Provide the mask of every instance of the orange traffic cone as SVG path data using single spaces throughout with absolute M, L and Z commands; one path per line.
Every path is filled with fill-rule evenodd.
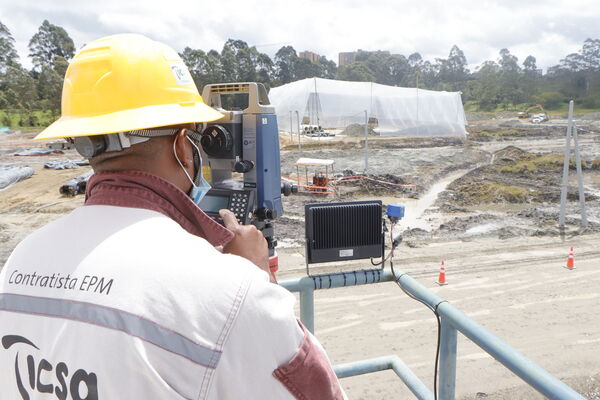
M 573 247 L 571 247 L 570 252 L 568 257 L 566 266 L 564 268 L 571 270 L 575 269 L 574 262 L 574 254 Z
M 445 266 L 444 260 L 442 260 L 441 265 L 440 271 L 439 275 L 438 280 L 436 283 L 441 286 L 443 285 L 447 285 L 446 279 Z

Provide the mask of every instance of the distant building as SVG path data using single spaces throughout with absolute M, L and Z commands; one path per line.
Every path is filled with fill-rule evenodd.
M 321 56 L 317 54 L 310 51 L 303 51 L 299 53 L 299 57 L 302 58 L 307 59 L 314 63 L 316 63 L 319 61 L 320 57 Z
M 543 69 L 541 68 L 539 68 L 535 70 L 536 74 L 540 76 L 544 75 L 543 74 Z
M 560 68 L 557 64 L 557 66 L 548 67 L 547 72 L 547 74 L 552 74 L 556 73 L 559 69 Z
M 338 58 L 339 56 L 339 61 L 338 66 L 343 66 L 351 64 L 355 62 L 355 60 L 357 52 L 340 52 Z

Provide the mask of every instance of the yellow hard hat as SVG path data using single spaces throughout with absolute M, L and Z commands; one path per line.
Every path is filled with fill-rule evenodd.
M 204 103 L 187 68 L 177 53 L 168 46 L 137 34 L 120 34 L 99 39 L 87 45 L 77 53 L 67 69 L 62 92 L 62 116 L 34 138 L 43 139 L 99 135 L 195 122 L 209 122 L 224 116 Z

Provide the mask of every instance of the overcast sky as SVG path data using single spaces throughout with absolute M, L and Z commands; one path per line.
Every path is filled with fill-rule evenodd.
M 180 51 L 186 46 L 208 50 L 220 50 L 227 38 L 242 39 L 272 57 L 282 45 L 291 45 L 298 51 L 311 50 L 337 62 L 339 52 L 357 50 L 385 50 L 406 55 L 419 51 L 425 59 L 445 58 L 454 43 L 463 50 L 472 69 L 486 60 L 497 60 L 500 48 L 507 48 L 522 61 L 529 55 L 536 56 L 538 67 L 546 68 L 556 64 L 567 54 L 578 51 L 586 38 L 600 38 L 600 4 L 593 0 L 551 0 L 543 1 L 509 0 L 500 1 L 438 0 L 405 1 L 401 0 L 305 0 L 301 1 L 247 0 L 194 1 L 118 0 L 87 1 L 83 0 L 1 0 L 0 19 L 12 32 L 23 64 L 30 66 L 27 44 L 44 19 L 65 28 L 78 48 L 96 38 L 115 33 L 137 32 L 166 43 Z

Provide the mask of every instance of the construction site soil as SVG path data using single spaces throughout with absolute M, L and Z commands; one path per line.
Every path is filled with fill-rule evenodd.
M 274 223 L 280 256 L 280 277 L 289 278 L 304 274 L 304 207 L 305 203 L 379 199 L 385 204 L 405 204 L 407 216 L 399 223 L 405 239 L 396 257 L 402 268 L 431 287 L 441 259 L 450 260 L 449 274 L 462 275 L 438 293 L 454 303 L 493 332 L 503 334 L 503 338 L 522 352 L 591 399 L 600 399 L 600 321 L 595 311 L 600 304 L 600 277 L 598 240 L 600 236 L 600 123 L 594 120 L 578 121 L 587 209 L 588 227 L 582 228 L 573 160 L 570 169 L 566 229 L 561 233 L 557 226 L 566 124 L 562 119 L 535 126 L 512 118 L 481 119 L 472 122 L 467 139 L 441 138 L 368 137 L 368 166 L 365 170 L 365 136 L 340 136 L 325 138 L 302 138 L 302 150 L 298 150 L 297 137 L 281 136 L 281 164 L 283 178 L 298 184 L 325 170 L 319 167 L 295 167 L 296 160 L 305 157 L 335 160 L 333 172 L 328 170 L 332 194 L 301 193 L 284 198 L 284 215 Z M 391 285 L 384 290 L 378 285 L 340 292 L 329 291 L 317 297 L 317 332 L 335 364 L 396 353 L 431 387 L 435 319 Z M 51 160 L 81 160 L 73 150 L 36 156 L 14 156 L 15 152 L 32 147 L 33 132 L 18 134 L 0 133 L 0 165 L 33 166 L 34 176 L 0 191 L 0 267 L 19 241 L 39 227 L 83 204 L 83 196 L 66 197 L 59 194 L 59 186 L 86 171 L 89 167 L 60 170 L 44 169 L 43 164 Z M 540 399 L 517 379 L 505 370 L 488 365 L 491 359 L 481 351 L 459 357 L 457 393 L 462 399 Z M 385 371 L 383 380 L 369 381 L 367 377 L 345 379 L 343 383 L 351 399 L 385 399 L 409 396 L 392 374 Z M 573 279 L 559 276 L 563 271 L 545 272 L 546 265 L 560 265 L 570 245 L 585 248 L 586 271 L 568 271 Z M 565 342 L 556 348 L 557 337 L 568 341 L 567 332 L 577 337 L 581 344 L 571 354 L 559 354 L 558 348 L 574 350 Z M 459 353 L 474 345 L 459 341 Z M 578 312 L 566 307 L 567 299 L 572 299 Z M 516 337 L 510 329 L 514 320 L 518 324 Z M 420 323 L 427 326 L 427 331 L 415 330 Z M 396 317 L 385 310 L 401 310 Z M 326 271 L 328 267 L 317 267 L 317 271 Z

